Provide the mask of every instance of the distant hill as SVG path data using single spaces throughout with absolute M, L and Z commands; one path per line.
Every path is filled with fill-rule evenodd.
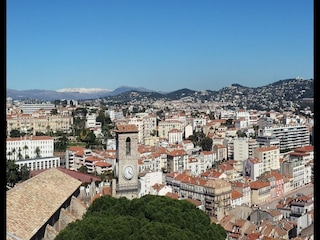
M 114 90 L 99 91 L 96 89 L 92 92 L 81 89 L 81 92 L 74 92 L 42 90 L 37 89 L 33 90 L 29 90 L 19 91 L 11 89 L 7 89 L 7 97 L 20 100 L 25 99 L 34 99 L 51 101 L 61 99 L 85 100 L 102 98 L 114 103 L 125 103 L 133 100 L 138 101 L 146 98 L 152 100 L 175 100 L 184 99 L 187 101 L 210 101 L 233 102 L 239 106 L 245 106 L 255 108 L 257 108 L 257 103 L 267 106 L 272 102 L 280 102 L 281 104 L 287 101 L 291 101 L 294 103 L 299 104 L 303 98 L 314 98 L 314 80 L 312 79 L 305 80 L 295 78 L 282 80 L 260 87 L 252 88 L 243 86 L 235 83 L 230 86 L 226 86 L 218 91 L 207 90 L 201 91 L 192 90 L 185 88 L 166 93 L 162 93 L 139 87 L 122 86 Z
M 13 99 L 21 100 L 28 99 L 36 99 L 40 100 L 51 101 L 61 99 L 69 99 L 78 100 L 95 99 L 100 98 L 108 96 L 114 96 L 122 93 L 131 91 L 146 92 L 150 92 L 152 91 L 144 88 L 139 88 L 126 86 L 122 86 L 112 91 L 110 90 L 98 91 L 98 89 L 94 89 L 91 91 L 87 91 L 83 88 L 73 89 L 64 89 L 55 91 L 51 90 L 42 90 L 38 89 L 26 90 L 21 90 L 7 89 L 6 93 L 6 97 L 10 97 Z

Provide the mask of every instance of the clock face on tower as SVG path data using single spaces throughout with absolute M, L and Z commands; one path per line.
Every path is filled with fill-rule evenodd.
M 130 166 L 126 166 L 123 171 L 123 177 L 124 175 L 125 179 L 130 180 L 133 178 L 134 172 L 133 168 Z

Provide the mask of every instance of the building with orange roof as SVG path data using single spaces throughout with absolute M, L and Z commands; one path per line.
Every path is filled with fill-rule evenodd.
M 237 191 L 241 193 L 242 195 L 242 204 L 243 204 L 247 206 L 251 207 L 251 189 L 249 183 L 245 182 L 242 182 L 236 181 L 231 183 L 232 185 L 232 189 Z
M 183 131 L 182 131 L 178 129 L 172 129 L 168 131 L 168 140 L 169 144 L 180 143 L 182 142 L 183 138 Z
M 201 151 L 200 154 L 202 158 L 203 156 L 203 160 L 205 164 L 205 169 L 209 169 L 213 167 L 213 166 L 216 161 L 216 152 L 212 151 Z
M 216 153 L 216 160 L 219 161 L 227 160 L 228 159 L 227 154 L 227 147 L 225 145 L 221 144 L 215 144 L 213 147 L 213 151 L 217 152 Z
M 262 181 L 258 180 L 256 181 L 254 181 L 250 182 L 251 194 L 252 204 L 254 204 L 259 205 L 259 204 L 267 202 L 270 198 L 270 183 L 266 181 Z
M 181 172 L 187 169 L 188 169 L 188 155 L 186 151 L 182 149 L 175 149 L 167 153 L 167 171 L 170 172 Z
M 226 179 L 227 177 L 227 176 L 224 172 L 215 170 L 207 170 L 207 171 L 201 174 L 201 178 L 206 179 Z
M 238 191 L 233 189 L 231 193 L 231 207 L 233 208 L 237 205 L 239 206 L 243 204 L 243 197 L 242 193 L 241 193 Z
M 160 138 L 163 138 L 168 139 L 169 137 L 168 132 L 173 129 L 177 129 L 181 131 L 184 131 L 184 127 L 183 122 L 182 122 L 178 120 L 163 120 L 158 123 L 158 133 Z

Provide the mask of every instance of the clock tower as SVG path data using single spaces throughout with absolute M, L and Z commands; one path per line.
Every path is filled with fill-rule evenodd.
M 138 197 L 138 150 L 138 130 L 135 124 L 121 124 L 116 126 L 116 158 L 115 173 L 115 177 L 112 181 L 112 197 L 127 197 L 128 199 L 132 199 Z

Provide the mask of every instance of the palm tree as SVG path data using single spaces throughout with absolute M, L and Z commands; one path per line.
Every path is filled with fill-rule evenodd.
M 23 148 L 25 152 L 25 154 L 24 158 L 26 158 L 27 155 L 26 152 L 28 150 L 28 146 L 26 144 Z
M 12 150 L 12 154 L 15 161 L 16 159 L 16 149 L 14 147 Z
M 36 147 L 35 151 L 37 159 L 38 158 L 41 156 L 40 153 L 40 148 L 38 147 Z
M 8 152 L 7 156 L 8 154 L 8 160 L 12 160 L 11 159 L 12 152 Z
M 19 146 L 18 151 L 18 159 L 19 161 L 22 157 L 22 155 L 21 152 L 22 150 Z

